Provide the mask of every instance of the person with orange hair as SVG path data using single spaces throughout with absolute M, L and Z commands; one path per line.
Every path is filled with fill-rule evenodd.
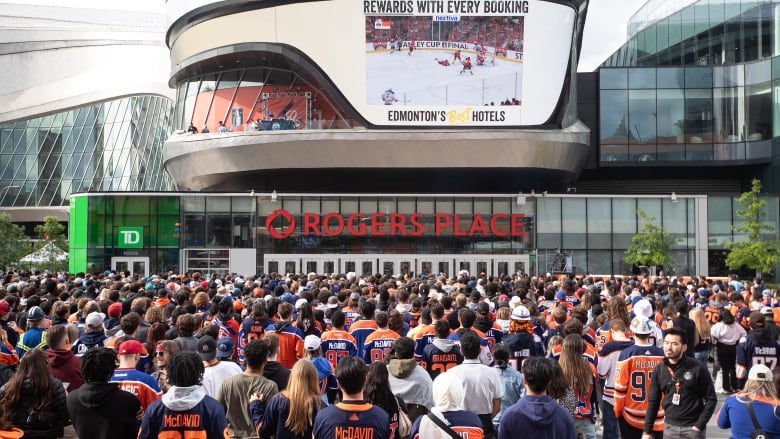
M 519 372 L 521 371 L 522 363 L 528 357 L 544 355 L 544 347 L 541 338 L 534 331 L 534 325 L 531 319 L 529 310 L 523 305 L 517 305 L 511 313 L 511 318 L 509 326 L 509 333 L 503 338 L 503 342 L 509 350 L 510 355 L 509 364 Z

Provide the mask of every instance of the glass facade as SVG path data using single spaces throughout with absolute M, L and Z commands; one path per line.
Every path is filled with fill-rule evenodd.
M 700 0 L 695 2 L 674 0 L 676 1 L 651 1 L 633 17 L 629 26 L 632 32 L 628 42 L 604 63 L 605 67 L 639 67 L 700 65 L 720 65 L 751 62 L 775 56 L 780 54 L 780 2 L 767 0 Z
M 731 162 L 735 160 L 755 162 L 769 162 L 772 157 L 772 139 L 779 131 L 775 131 L 778 108 L 774 105 L 780 93 L 780 83 L 773 81 L 772 61 L 766 60 L 748 64 L 708 67 L 704 66 L 643 68 L 601 68 L 600 73 L 600 162 L 605 165 L 621 162 L 663 162 L 666 166 L 686 165 L 690 162 Z
M 290 70 L 264 67 L 224 71 L 188 79 L 177 85 L 174 129 L 213 133 L 221 131 L 220 125 L 224 124 L 223 130 L 232 132 L 262 130 L 313 129 L 341 129 L 361 126 L 357 121 L 350 119 L 328 94 L 321 85 Z
M 77 225 L 70 236 L 71 272 L 111 268 L 112 259 L 133 257 L 149 258 L 150 272 L 196 269 L 206 272 L 230 272 L 237 252 L 244 258 L 255 256 L 258 273 L 265 268 L 264 255 L 298 255 L 320 271 L 334 271 L 315 264 L 315 255 L 418 255 L 437 264 L 435 255 L 461 255 L 464 261 L 472 255 L 529 255 L 531 273 L 569 271 L 593 274 L 631 274 L 636 268 L 624 261 L 624 252 L 643 225 L 636 213 L 639 208 L 656 218 L 677 240 L 672 251 L 675 275 L 725 275 L 725 243 L 745 238 L 733 233 L 738 205 L 735 196 L 641 196 L 579 196 L 575 195 L 415 196 L 279 195 L 274 201 L 270 194 L 239 194 L 85 194 L 72 197 L 70 222 Z M 766 238 L 779 238 L 780 204 L 777 197 L 768 197 L 765 221 L 776 229 Z M 120 228 L 142 228 L 142 246 L 130 249 L 121 247 Z M 696 248 L 696 243 L 708 242 L 706 247 Z
M 163 145 L 171 129 L 172 101 L 158 96 L 134 96 L 103 102 L 37 118 L 0 125 L 0 207 L 67 206 L 70 193 L 92 191 L 171 190 L 173 183 L 163 167 Z

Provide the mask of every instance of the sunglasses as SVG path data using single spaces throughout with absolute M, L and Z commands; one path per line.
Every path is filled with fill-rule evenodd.
M 165 352 L 163 351 L 159 351 L 155 353 L 156 358 L 157 357 L 161 357 L 165 355 Z

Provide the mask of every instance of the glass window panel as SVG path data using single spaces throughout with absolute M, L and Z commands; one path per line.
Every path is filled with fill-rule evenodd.
M 694 33 L 699 34 L 708 30 L 709 26 L 709 9 L 707 1 L 700 1 L 693 5 L 694 10 L 694 14 L 695 26 Z
M 251 196 L 247 196 L 245 197 L 232 197 L 232 204 L 231 204 L 233 212 L 254 212 L 255 202 L 256 198 Z
M 628 80 L 627 69 L 600 69 L 600 89 L 624 89 L 628 88 Z
M 436 213 L 453 213 L 454 204 L 453 206 L 453 200 L 448 198 L 449 199 L 436 199 L 435 205 Z
M 656 90 L 629 90 L 629 143 L 636 143 L 640 144 L 655 143 L 656 131 Z
M 359 203 L 360 207 L 360 212 L 366 214 L 372 214 L 378 212 L 377 207 L 377 199 L 367 199 L 361 198 Z
M 657 113 L 658 117 L 657 124 L 657 139 L 658 143 L 676 143 L 680 144 L 685 143 L 684 131 L 684 94 L 683 90 L 658 89 L 657 94 Z
M 358 209 L 358 201 L 355 199 L 348 198 L 350 199 L 341 199 L 341 212 L 345 214 L 360 213 L 366 213 L 362 212 Z M 333 211 L 338 211 L 337 209 Z
M 685 70 L 685 84 L 686 88 L 705 88 L 712 87 L 712 68 L 708 67 L 687 67 Z
M 773 82 L 773 109 L 772 113 L 773 119 L 773 137 L 780 135 L 780 111 L 777 109 L 780 109 L 780 81 L 777 80 Z
M 656 89 L 656 68 L 634 68 L 629 70 L 629 89 Z
M 702 143 L 712 143 L 712 89 L 685 89 L 685 122 L 684 131 L 692 143 L 695 143 L 693 137 L 699 137 Z
M 396 201 L 397 200 L 393 199 L 383 198 L 378 200 L 378 211 L 387 214 L 393 213 L 397 212 Z
M 587 238 L 588 244 L 588 248 L 598 248 L 607 249 L 611 248 L 611 232 L 612 228 L 611 219 L 611 200 L 607 198 L 591 198 L 587 200 L 587 227 L 588 233 Z
M 579 270 L 577 271 L 596 274 L 611 275 L 615 272 L 612 269 L 612 251 L 601 251 L 589 250 L 587 253 L 587 271 Z
M 319 199 L 304 199 L 302 202 L 303 206 L 302 207 L 303 212 L 320 213 L 320 204 Z
M 685 72 L 684 68 L 666 67 L 666 68 L 657 68 L 657 76 L 658 88 L 684 88 L 684 84 Z
M 714 136 L 715 141 L 723 143 L 728 142 L 738 142 L 743 140 L 742 133 L 745 122 L 745 108 L 743 96 L 743 87 L 734 87 L 730 88 L 713 88 Z
M 693 37 L 695 33 L 695 23 L 694 10 L 692 6 L 689 6 L 681 11 L 679 14 L 681 18 L 682 30 L 682 41 Z
M 669 46 L 669 20 L 665 19 L 658 22 L 656 26 L 656 36 L 657 48 L 660 52 L 665 49 Z
M 301 214 L 302 212 L 301 205 L 301 201 L 300 197 L 280 197 L 282 202 L 282 208 L 286 210 L 292 214 Z
M 669 17 L 669 46 L 672 47 L 682 41 L 682 25 L 681 14 L 674 14 Z
M 430 215 L 434 214 L 434 201 L 430 199 L 419 199 L 417 203 L 418 211 L 426 215 Z
M 600 107 L 600 122 L 601 144 L 626 144 L 628 141 L 628 92 L 625 90 L 601 90 Z
M 586 199 L 582 198 L 565 198 L 561 200 L 562 202 L 562 218 L 563 248 L 586 248 L 586 235 L 587 231 L 586 218 Z
M 625 145 L 600 145 L 600 161 L 603 163 L 628 161 L 628 147 Z
M 471 199 L 466 200 L 460 199 L 455 200 L 455 212 L 462 215 L 464 214 L 468 215 L 473 214 L 473 203 Z
M 344 265 L 345 269 L 345 272 L 355 272 L 355 262 L 353 261 L 346 261 Z
M 686 161 L 709 161 L 714 160 L 713 145 L 709 144 L 687 144 L 686 147 Z
M 398 201 L 398 212 L 401 213 L 408 214 L 417 212 L 417 208 L 415 200 L 402 199 Z
M 766 61 L 746 64 L 744 65 L 745 71 L 745 83 L 750 85 L 768 82 L 771 78 L 771 64 L 768 60 Z
M 636 224 L 637 212 L 636 199 L 632 198 L 614 198 L 612 201 L 612 231 L 617 239 L 618 234 L 633 236 L 637 232 Z M 625 247 L 615 242 L 614 247 Z
M 537 213 L 537 233 L 561 233 L 561 217 L 562 213 L 561 208 L 561 198 L 547 198 L 543 197 L 537 199 L 538 206 Z
M 772 131 L 771 127 L 772 107 L 772 101 L 771 88 L 768 82 L 767 83 L 745 87 L 746 92 L 747 124 L 747 132 L 744 133 L 745 140 L 752 142 L 770 138 Z
M 321 198 L 322 208 L 322 212 L 339 212 L 339 200 L 336 198 Z M 355 212 L 350 212 L 353 213 Z
M 714 26 L 720 24 L 724 21 L 724 6 L 725 0 L 709 0 L 709 12 L 710 26 Z
M 480 199 L 475 199 L 474 204 L 474 213 L 480 213 L 486 215 L 491 213 L 492 204 L 491 200 L 482 198 Z
M 744 65 L 733 65 L 731 66 L 725 66 L 713 68 L 713 81 L 714 87 L 731 87 L 745 85 L 745 72 Z
M 230 213 L 230 197 L 206 197 L 206 211 L 209 213 Z
M 666 198 L 662 200 L 663 208 L 663 227 L 669 232 L 674 234 L 679 238 L 685 238 L 687 233 L 687 203 L 683 200 L 679 199 L 675 202 L 670 199 L 672 198 Z M 678 245 L 684 245 L 686 241 L 678 242 Z

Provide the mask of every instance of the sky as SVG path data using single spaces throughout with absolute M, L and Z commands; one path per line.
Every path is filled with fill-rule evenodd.
M 648 0 L 590 0 L 584 32 L 582 51 L 578 67 L 578 72 L 587 72 L 594 71 L 601 63 L 624 43 L 626 38 L 628 19 Z

